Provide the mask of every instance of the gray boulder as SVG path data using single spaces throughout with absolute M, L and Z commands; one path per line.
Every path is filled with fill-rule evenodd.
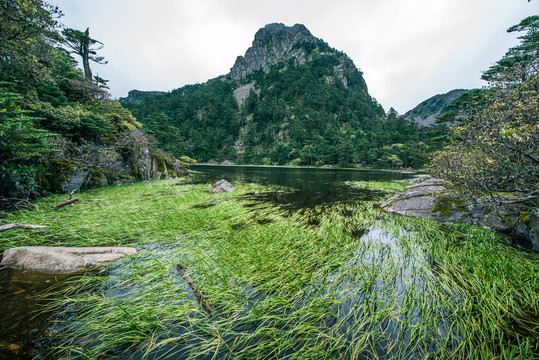
M 5 251 L 2 260 L 1 265 L 24 269 L 49 273 L 62 273 L 66 274 L 96 268 L 104 267 L 114 261 L 137 252 L 136 248 L 126 247 L 59 247 L 26 246 L 22 247 L 12 248 Z
M 417 184 L 409 186 L 401 193 L 389 199 L 381 205 L 382 209 L 390 213 L 428 218 L 442 222 L 460 222 L 489 228 L 496 231 L 528 239 L 531 243 L 534 250 L 539 251 L 539 211 L 530 209 L 522 204 L 508 202 L 501 203 L 486 199 L 473 203 L 446 189 L 441 179 L 432 178 Z M 530 217 L 524 216 L 525 220 L 521 220 L 524 214 Z
M 213 185 L 213 187 L 208 191 L 211 193 L 227 192 L 231 192 L 236 190 L 232 185 L 225 180 L 221 179 Z

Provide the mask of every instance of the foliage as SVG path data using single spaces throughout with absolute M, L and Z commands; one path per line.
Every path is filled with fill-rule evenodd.
M 90 47 L 98 41 L 90 38 L 88 32 L 84 33 L 71 29 L 63 29 L 62 35 L 57 20 L 61 15 L 60 10 L 40 0 L 7 0 L 0 3 L 0 81 L 1 85 L 0 96 L 0 128 L 1 134 L 0 177 L 3 183 L 18 184 L 27 189 L 38 190 L 40 184 L 61 184 L 59 179 L 50 179 L 60 174 L 50 166 L 60 161 L 76 163 L 80 166 L 91 166 L 117 164 L 117 170 L 106 166 L 104 171 L 117 172 L 122 166 L 118 163 L 121 159 L 133 161 L 141 157 L 141 150 L 134 145 L 143 143 L 149 145 L 147 149 L 160 166 L 169 170 L 171 174 L 181 174 L 186 163 L 180 163 L 158 149 L 148 135 L 140 130 L 141 125 L 130 112 L 118 103 L 107 99 L 106 80 L 95 76 L 95 83 L 76 67 L 77 63 L 66 50 L 61 48 L 61 44 L 72 46 L 71 50 L 80 45 L 81 54 L 94 61 L 103 62 Z M 3 186 L 0 190 L 2 196 L 10 193 L 12 188 Z M 47 190 L 60 190 L 47 186 Z
M 533 15 L 522 20 L 520 23 L 509 28 L 506 32 L 525 32 L 519 36 L 520 42 L 517 46 L 510 48 L 503 58 L 498 61 L 483 74 L 482 79 L 493 82 L 498 84 L 502 83 L 506 86 L 517 85 L 523 82 L 529 77 L 535 75 L 539 70 L 539 15 Z
M 32 178 L 41 160 L 46 153 L 52 151 L 50 144 L 49 145 L 46 138 L 55 135 L 45 130 L 36 128 L 39 119 L 29 116 L 29 111 L 23 111 L 17 103 L 21 100 L 22 96 L 18 94 L 8 92 L 5 87 L 6 84 L 0 84 L 0 181 L 4 183 L 3 188 L 14 179 L 18 179 L 21 184 L 26 186 L 33 190 L 34 182 Z
M 460 125 L 453 129 L 453 143 L 443 151 L 436 154 L 431 164 L 431 171 L 433 175 L 442 177 L 453 182 L 472 194 L 480 195 L 485 193 L 492 195 L 509 192 L 528 198 L 538 196 L 537 180 L 539 176 L 539 77 L 537 70 L 539 42 L 537 27 L 539 17 L 531 17 L 524 20 L 510 31 L 528 31 L 521 37 L 522 43 L 510 50 L 503 59 L 485 73 L 485 77 L 491 81 L 489 88 L 470 92 L 458 99 L 457 104 L 460 110 L 458 113 Z

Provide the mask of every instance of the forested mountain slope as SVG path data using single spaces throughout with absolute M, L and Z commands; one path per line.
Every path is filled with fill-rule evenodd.
M 459 96 L 469 91 L 470 90 L 456 89 L 443 94 L 436 95 L 422 102 L 411 110 L 405 113 L 404 117 L 410 121 L 414 121 L 421 125 L 430 126 L 436 122 L 436 118 L 452 110 L 451 105 L 453 105 Z
M 239 56 L 229 73 L 201 84 L 185 86 L 165 94 L 134 92 L 119 101 L 131 110 L 147 131 L 154 134 L 163 148 L 175 155 L 186 155 L 203 162 L 227 160 L 243 164 L 322 165 L 393 167 L 421 167 L 430 153 L 440 145 L 431 140 L 445 131 L 439 128 L 429 129 L 422 128 L 400 117 L 391 109 L 387 115 L 384 110 L 369 93 L 361 72 L 347 55 L 332 48 L 322 40 L 313 36 L 305 26 L 299 24 L 289 27 L 282 24 L 269 24 L 257 32 L 252 45 L 243 56 Z

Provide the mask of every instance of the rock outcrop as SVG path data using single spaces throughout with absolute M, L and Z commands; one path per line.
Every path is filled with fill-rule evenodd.
M 273 65 L 280 61 L 285 61 L 291 58 L 295 58 L 300 64 L 305 62 L 305 53 L 302 49 L 293 47 L 299 43 L 314 43 L 318 41 L 309 31 L 304 25 L 298 24 L 288 27 L 280 23 L 267 24 L 256 33 L 252 46 L 246 52 L 244 56 L 238 56 L 233 67 L 232 66 L 230 74 L 233 80 L 243 79 L 248 75 L 258 70 L 267 71 L 271 65 Z
M 431 178 L 425 181 L 407 187 L 405 191 L 389 199 L 381 205 L 382 209 L 390 213 L 427 218 L 442 222 L 460 222 L 489 228 L 504 233 L 527 239 L 531 244 L 534 250 L 539 251 L 539 211 L 530 208 L 525 205 L 516 203 L 499 203 L 492 201 L 486 201 L 473 203 L 447 190 L 442 179 Z
M 30 246 L 24 247 L 11 248 L 5 251 L 0 265 L 35 271 L 50 273 L 60 273 L 65 274 L 97 268 L 104 267 L 114 261 L 137 252 L 136 248 L 126 247 L 43 247 L 39 246 L 35 247 Z

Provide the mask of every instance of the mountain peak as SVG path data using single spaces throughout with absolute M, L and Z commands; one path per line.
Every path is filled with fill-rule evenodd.
M 295 46 L 302 43 L 316 43 L 321 41 L 312 35 L 308 29 L 302 24 L 296 24 L 293 26 L 287 26 L 281 23 L 271 23 L 260 29 L 256 32 L 252 45 L 246 52 L 244 56 L 238 56 L 234 65 L 231 69 L 230 75 L 232 79 L 243 79 L 255 71 L 260 70 L 267 71 L 270 66 L 284 60 L 295 58 L 297 62 L 302 63 L 306 61 L 306 54 L 305 50 Z
M 253 42 L 253 47 L 257 44 L 262 43 L 275 36 L 283 36 L 294 37 L 298 34 L 308 37 L 312 37 L 312 35 L 309 31 L 304 25 L 300 24 L 296 24 L 293 26 L 289 27 L 281 23 L 271 23 L 260 29 L 259 29 L 255 35 L 255 38 Z

